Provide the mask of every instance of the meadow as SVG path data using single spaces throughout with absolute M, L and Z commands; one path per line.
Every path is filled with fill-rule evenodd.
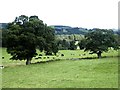
M 4 59 L 2 59 L 2 63 L 4 67 L 2 70 L 2 88 L 118 88 L 118 56 L 118 51 L 112 50 L 110 50 L 106 53 L 104 53 L 102 54 L 103 58 L 99 59 L 95 58 L 98 56 L 95 54 L 89 54 L 89 52 L 85 52 L 81 50 L 60 50 L 57 55 L 58 56 L 45 56 L 44 53 L 37 51 L 40 54 L 42 54 L 41 59 L 38 58 L 41 56 L 34 57 L 31 65 L 25 65 L 25 61 L 15 61 L 9 60 L 10 56 L 10 55 L 6 53 L 6 48 L 1 48 L 0 49 L 2 49 L 2 57 L 4 57 Z M 39 63 L 36 62 L 46 61 L 50 61 L 48 60 L 53 60 L 53 62 Z M 64 54 L 64 56 L 61 56 L 61 54 Z

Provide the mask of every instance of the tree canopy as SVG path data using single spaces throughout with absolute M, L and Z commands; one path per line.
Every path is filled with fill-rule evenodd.
M 30 17 L 23 15 L 20 16 L 15 18 L 15 20 L 11 23 L 9 23 L 8 28 L 6 43 L 7 43 L 7 52 L 11 54 L 12 56 L 12 58 L 10 59 L 17 60 L 27 60 L 26 63 L 26 65 L 30 64 L 31 61 L 33 57 L 37 55 L 36 50 L 37 47 L 40 51 L 44 51 L 43 50 L 47 53 L 52 53 L 52 52 L 56 54 L 58 50 L 57 48 L 56 50 L 57 46 L 55 46 L 55 43 L 53 43 L 55 40 L 54 29 L 50 27 L 49 28 L 46 24 L 42 23 L 44 22 L 37 17 L 39 16 L 30 16 Z M 56 51 L 54 51 L 55 48 Z M 51 48 L 52 46 L 52 50 Z
M 79 42 L 80 49 L 84 49 L 84 51 L 89 51 L 92 53 L 90 54 L 96 53 L 98 56 L 99 59 L 101 57 L 101 53 L 105 51 L 108 51 L 108 48 L 111 47 L 114 49 L 118 49 L 119 47 L 118 41 L 115 39 L 115 35 L 113 31 L 111 30 L 99 29 L 95 29 L 97 30 L 91 30 L 85 35 L 85 39 L 81 40 L 80 44 Z

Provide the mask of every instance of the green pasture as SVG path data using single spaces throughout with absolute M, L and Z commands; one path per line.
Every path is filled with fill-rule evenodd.
M 6 48 L 1 48 L 0 49 L 2 49 L 2 57 L 4 57 L 4 59 L 2 59 L 2 63 L 5 68 L 2 69 L 2 87 L 5 88 L 117 88 L 118 86 L 118 56 L 118 51 L 110 50 L 106 53 L 103 53 L 102 56 L 107 58 L 96 59 L 97 55 L 95 54 L 92 55 L 88 52 L 84 52 L 81 50 L 60 50 L 57 56 L 45 56 L 44 53 L 37 51 L 39 55 L 40 53 L 44 56 L 38 56 L 33 58 L 32 63 L 33 64 L 25 66 L 25 61 L 15 61 L 9 60 L 10 56 L 10 55 L 6 53 Z M 51 60 L 57 60 L 60 59 L 59 61 L 50 62 L 42 63 L 35 63 L 37 62 Z M 41 57 L 41 59 L 35 59 L 39 57 Z M 61 54 L 64 54 L 64 56 L 61 56 Z M 89 59 L 92 58 L 94 59 Z
M 95 54 L 89 54 L 89 52 L 85 52 L 82 50 L 59 50 L 59 53 L 58 51 L 57 56 L 45 56 L 45 54 L 44 53 L 39 51 L 38 49 L 37 51 L 38 55 L 32 59 L 32 63 L 34 63 L 42 61 L 46 61 L 60 59 L 60 60 L 63 59 L 68 59 L 66 60 L 71 59 L 77 59 L 75 58 L 80 59 L 81 59 L 84 58 L 82 59 L 87 58 L 97 58 L 97 55 Z M 25 65 L 25 60 L 19 61 L 20 60 L 15 61 L 17 60 L 10 60 L 10 56 L 11 58 L 10 53 L 9 55 L 6 51 L 6 48 L 0 48 L 0 49 L 2 52 L 2 57 L 4 57 L 4 59 L 2 59 L 2 63 L 4 66 L 8 66 L 21 65 Z M 118 56 L 118 51 L 112 50 L 110 50 L 107 52 L 102 53 L 102 57 L 114 57 Z M 39 56 L 39 54 L 42 54 L 42 56 Z M 64 54 L 64 56 L 61 56 L 61 54 Z M 40 57 L 42 58 L 39 58 Z M 39 59 L 36 59 L 37 58 Z

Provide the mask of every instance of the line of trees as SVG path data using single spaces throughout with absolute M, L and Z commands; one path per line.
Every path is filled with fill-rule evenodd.
M 69 41 L 68 41 L 65 39 L 61 40 L 57 40 L 58 49 L 61 50 L 76 50 L 77 49 L 77 45 L 75 45 L 76 41 L 75 40 Z

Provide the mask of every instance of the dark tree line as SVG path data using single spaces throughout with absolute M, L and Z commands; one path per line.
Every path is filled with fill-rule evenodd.
M 2 39 L 2 47 L 6 47 L 7 44 L 6 43 L 7 31 L 9 30 L 1 30 L 2 36 L 1 41 Z
M 6 46 L 7 48 L 7 52 L 11 54 L 12 56 L 11 60 L 12 59 L 19 60 L 24 60 L 22 59 L 26 60 L 26 65 L 30 64 L 33 57 L 37 56 L 36 49 L 39 49 L 41 51 L 45 51 L 46 55 L 50 55 L 54 53 L 56 56 L 56 54 L 58 51 L 58 50 L 55 40 L 55 36 L 54 32 L 55 33 L 54 29 L 50 27 L 43 23 L 44 22 L 37 17 L 39 16 L 31 16 L 29 17 L 24 15 L 20 15 L 22 16 L 16 17 L 16 18 L 13 22 L 8 24 L 7 30 L 4 32 L 3 33 L 3 38 L 4 36 L 3 42 L 3 46 Z
M 68 41 L 64 39 L 62 40 L 57 40 L 58 49 L 61 50 L 76 50 L 77 49 L 77 45 L 75 45 L 75 41 L 74 40 L 70 41 Z

